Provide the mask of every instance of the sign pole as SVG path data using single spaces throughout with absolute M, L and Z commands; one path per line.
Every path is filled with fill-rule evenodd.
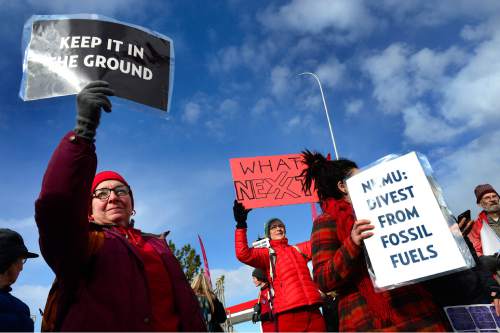
M 323 103 L 325 112 L 326 114 L 328 124 L 333 145 L 335 156 L 338 161 L 339 157 L 334 137 L 333 130 L 330 119 L 325 99 L 323 91 L 321 82 L 318 76 L 314 73 L 308 72 L 304 72 L 297 75 L 309 75 L 313 76 L 316 80 L 319 86 Z

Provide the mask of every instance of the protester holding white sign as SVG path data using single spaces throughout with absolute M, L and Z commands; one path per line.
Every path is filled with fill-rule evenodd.
M 303 158 L 308 167 L 304 171 L 305 180 L 304 187 L 309 190 L 313 182 L 319 197 L 323 213 L 315 219 L 311 238 L 314 280 L 318 283 L 323 292 L 336 291 L 339 295 L 339 331 L 446 331 L 446 327 L 439 314 L 439 308 L 433 303 L 431 295 L 425 288 L 418 284 L 376 293 L 367 269 L 366 259 L 363 255 L 362 242 L 375 238 L 374 225 L 368 220 L 356 220 L 348 192 L 345 180 L 359 170 L 354 162 L 344 159 L 329 161 L 321 154 L 304 151 Z
M 373 273 L 371 277 L 376 288 L 384 289 L 393 288 L 435 277 L 440 274 L 469 268 L 474 265 L 472 256 L 440 194 L 439 186 L 432 180 L 430 167 L 426 159 L 413 152 L 403 156 L 384 158 L 351 177 L 346 181 L 357 218 L 370 219 L 373 223 L 375 236 L 366 240 L 365 244 Z M 453 227 L 454 233 L 449 231 Z

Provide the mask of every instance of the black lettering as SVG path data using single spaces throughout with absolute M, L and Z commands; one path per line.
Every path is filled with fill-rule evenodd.
M 409 254 L 413 263 L 420 262 L 420 261 L 417 256 L 417 251 L 414 249 L 413 249 L 409 251 Z
M 415 233 L 415 229 L 416 228 L 412 227 L 408 229 L 408 234 L 411 236 L 410 241 L 413 241 L 418 239 L 419 238 L 418 234 Z
M 270 172 L 274 172 L 273 171 L 272 165 L 270 160 L 268 160 L 268 164 L 262 164 L 262 161 L 259 160 L 258 162 L 261 174 L 263 172 L 262 169 L 266 167 L 268 167 L 270 170 Z
M 397 191 L 400 197 L 399 201 L 405 201 L 408 197 L 407 193 L 406 195 L 405 192 L 405 188 L 402 188 Z
M 395 182 L 398 182 L 402 180 L 402 176 L 399 170 L 395 171 L 397 172 L 391 172 L 392 178 Z
M 406 236 L 406 232 L 405 230 L 401 230 L 399 233 L 399 237 L 403 240 L 401 240 L 401 244 L 407 243 L 409 240 L 410 239 Z
M 409 220 L 416 217 L 420 217 L 417 210 L 415 206 L 414 205 L 411 211 L 406 208 L 405 208 L 407 216 Z
M 398 254 L 394 254 L 390 256 L 390 258 L 394 268 L 397 268 L 397 262 L 398 264 L 397 257 L 398 259 Z
M 254 199 L 255 197 L 253 190 L 252 182 L 251 180 L 247 180 L 243 182 L 241 181 L 235 181 L 234 184 L 236 192 L 237 198 L 237 200 L 241 201 L 247 199 Z
M 385 178 L 382 178 L 382 186 L 384 186 L 388 184 L 392 184 L 393 182 L 390 174 L 389 172 Z
M 429 257 L 426 257 L 423 253 L 421 248 L 418 248 L 418 250 L 420 257 L 422 260 L 422 261 L 429 260 Z
M 360 184 L 362 185 L 363 192 L 366 193 L 369 189 L 370 191 L 372 190 L 373 180 L 370 180 L 365 183 Z
M 431 253 L 430 257 L 428 258 L 434 258 L 438 256 L 438 253 L 433 249 L 433 245 L 432 244 L 427 246 L 427 251 Z
M 280 158 L 280 159 L 277 165 L 276 170 L 276 171 L 280 171 L 280 167 L 283 166 L 284 166 L 289 170 L 291 169 L 285 162 L 284 160 Z
M 255 166 L 255 161 L 252 162 L 252 166 L 251 168 L 247 166 L 244 167 L 242 163 L 241 162 L 239 163 L 242 171 L 243 171 L 244 175 L 245 175 L 250 171 L 253 175 Z

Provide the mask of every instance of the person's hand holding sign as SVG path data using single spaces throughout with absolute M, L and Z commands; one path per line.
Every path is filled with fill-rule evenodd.
M 107 113 L 111 112 L 112 105 L 107 96 L 114 96 L 114 91 L 109 87 L 109 83 L 105 81 L 93 81 L 83 88 L 81 92 L 77 96 L 77 119 L 74 131 L 77 135 L 90 141 L 93 141 L 96 134 L 96 130 L 99 124 L 101 111 L 102 107 Z
M 353 228 L 351 232 L 351 237 L 353 241 L 357 246 L 361 246 L 362 241 L 372 236 L 375 233 L 368 231 L 374 229 L 374 227 L 369 220 L 363 219 L 362 220 L 358 220 L 354 222 Z
M 234 218 L 237 223 L 236 228 L 239 229 L 243 229 L 247 228 L 247 224 L 246 222 L 248 213 L 252 210 L 250 209 L 246 209 L 243 204 L 242 204 L 236 200 L 234 200 L 233 210 Z

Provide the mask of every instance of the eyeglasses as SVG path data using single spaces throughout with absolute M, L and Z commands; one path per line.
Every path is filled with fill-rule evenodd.
M 22 258 L 22 262 L 24 265 L 27 261 L 27 258 Z
M 102 200 L 106 200 L 110 197 L 111 193 L 112 192 L 113 192 L 118 196 L 120 197 L 125 196 L 130 194 L 130 189 L 128 186 L 124 185 L 119 185 L 112 189 L 110 188 L 104 188 L 96 189 L 93 194 L 91 198 L 96 198 Z
M 271 225 L 269 229 L 272 230 L 277 229 L 278 227 L 283 229 L 285 228 L 284 224 L 274 224 L 272 225 Z

